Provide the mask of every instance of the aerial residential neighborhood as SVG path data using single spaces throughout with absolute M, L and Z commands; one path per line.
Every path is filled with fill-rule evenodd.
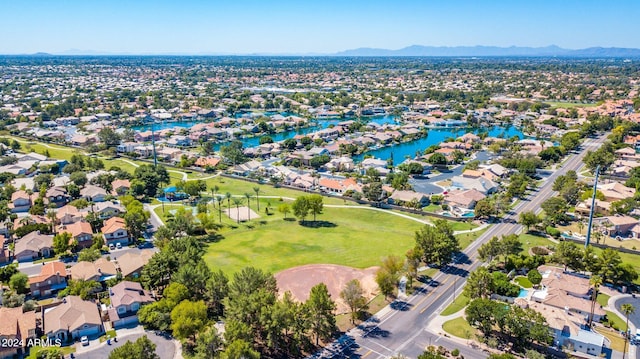
M 640 8 L 634 1 L 598 2 L 366 2 L 195 2 L 82 2 L 73 0 L 64 2 L 9 2 L 0 6 L 0 190 L 0 358 L 216 359 L 267 358 L 453 359 L 640 358 L 640 46 L 636 16 Z

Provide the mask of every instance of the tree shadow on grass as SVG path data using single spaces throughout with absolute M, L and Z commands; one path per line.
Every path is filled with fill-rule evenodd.
M 296 219 L 291 217 L 287 217 L 289 218 L 284 218 L 285 221 L 292 222 L 296 221 Z
M 302 221 L 304 222 L 300 222 L 300 225 L 305 227 L 312 228 L 333 228 L 337 227 L 337 224 L 327 221 Z

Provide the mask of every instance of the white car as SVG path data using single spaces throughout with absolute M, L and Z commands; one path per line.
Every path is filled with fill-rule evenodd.
M 115 248 L 114 244 L 109 244 L 109 248 L 110 250 L 114 250 Z
M 82 338 L 81 336 L 81 342 L 82 346 L 86 346 L 89 345 L 89 340 L 87 336 L 83 336 Z
M 116 246 L 117 249 L 121 249 L 122 247 L 121 243 L 117 243 Z

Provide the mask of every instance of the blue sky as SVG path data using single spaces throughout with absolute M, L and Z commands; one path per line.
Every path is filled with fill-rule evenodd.
M 640 48 L 640 22 L 636 19 L 640 11 L 640 0 L 530 0 L 414 0 L 410 1 L 346 0 L 313 1 L 309 0 L 182 0 L 176 1 L 150 0 L 0 0 L 0 53 L 9 54 L 42 52 L 59 53 L 72 49 L 119 53 L 328 53 L 360 47 L 372 47 L 396 49 L 415 44 L 441 46 L 478 45 L 509 46 L 545 46 L 553 44 L 572 49 L 595 46 Z

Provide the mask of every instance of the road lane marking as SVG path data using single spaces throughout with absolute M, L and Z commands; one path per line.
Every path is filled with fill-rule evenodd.
M 370 350 L 360 358 L 364 358 L 371 354 L 371 353 L 374 351 Z

